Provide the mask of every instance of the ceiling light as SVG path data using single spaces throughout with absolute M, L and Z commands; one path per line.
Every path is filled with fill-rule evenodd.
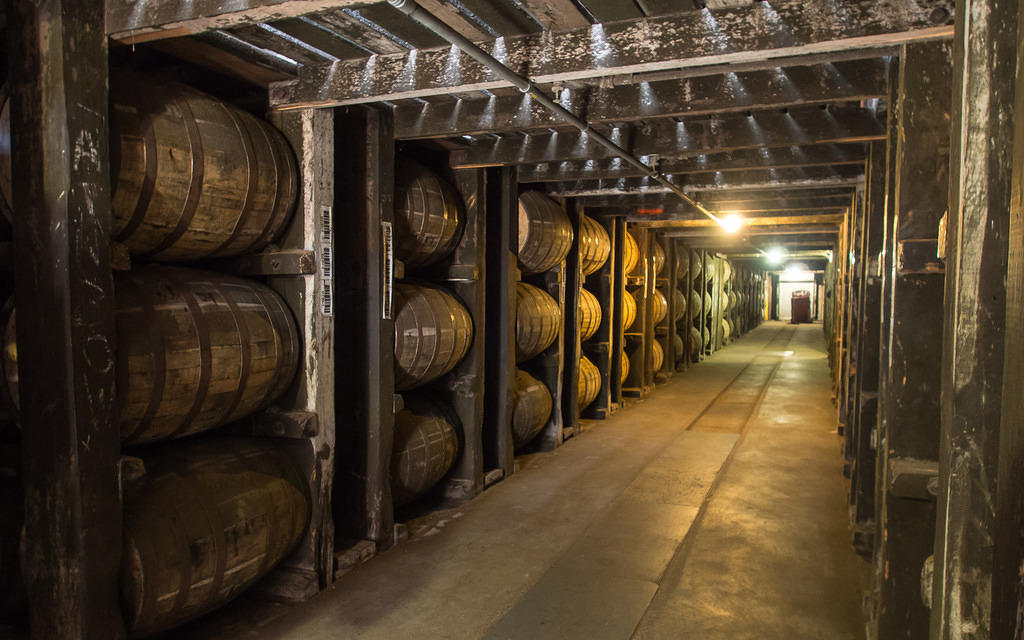
M 741 229 L 744 223 L 744 219 L 739 215 L 734 213 L 735 214 L 730 214 L 719 220 L 720 225 L 727 233 L 736 233 Z
M 765 257 L 770 264 L 776 265 L 782 262 L 786 258 L 787 254 L 786 250 L 781 247 L 770 247 L 765 253 Z

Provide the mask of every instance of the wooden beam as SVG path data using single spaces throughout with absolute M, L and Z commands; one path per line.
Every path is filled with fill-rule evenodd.
M 639 128 L 625 127 L 612 129 L 608 137 L 636 155 L 645 156 L 653 155 L 688 156 L 756 148 L 811 145 L 827 142 L 858 142 L 883 139 L 885 134 L 884 126 L 870 109 L 855 107 L 805 108 L 783 112 L 761 112 L 747 116 L 716 117 L 694 121 L 654 121 Z M 495 138 L 485 137 L 472 140 L 467 148 L 451 152 L 452 166 L 470 167 L 551 162 L 596 160 L 613 157 L 610 151 L 591 140 L 583 133 L 574 130 L 535 135 Z
M 649 161 L 656 161 L 660 170 L 667 174 L 696 174 L 741 172 L 756 169 L 793 169 L 798 168 L 863 164 L 865 160 L 865 145 L 858 143 L 848 144 L 829 144 L 749 149 L 679 158 L 658 156 L 648 157 Z M 645 174 L 619 160 L 613 159 L 577 161 L 561 163 L 546 163 L 520 166 L 521 183 L 556 182 L 595 179 L 611 179 L 639 177 Z
M 865 60 L 771 69 L 656 82 L 643 82 L 629 86 L 566 88 L 559 95 L 560 102 L 592 123 L 625 122 L 667 117 L 688 117 L 836 102 L 853 102 L 885 97 L 888 61 L 884 59 Z M 527 94 L 518 93 L 510 96 L 432 104 L 404 101 L 395 108 L 396 137 L 403 139 L 440 138 L 496 132 L 544 129 L 565 124 L 560 118 L 540 105 Z
M 106 33 L 112 40 L 126 44 L 135 44 L 152 40 L 186 35 L 247 24 L 267 22 L 300 16 L 326 10 L 365 4 L 363 0 L 237 0 L 227 3 L 222 0 L 139 0 L 135 2 L 106 2 Z
M 839 225 L 845 217 L 841 214 L 824 214 L 822 215 L 794 216 L 767 216 L 746 218 L 744 222 L 745 228 L 781 225 Z M 645 223 L 641 217 L 635 217 L 628 220 L 638 222 L 652 228 L 669 229 L 720 228 L 716 222 L 705 217 L 692 219 L 664 220 L 653 221 Z
M 884 4 L 871 0 L 780 0 L 707 14 L 693 11 L 664 17 L 599 24 L 557 34 L 548 31 L 500 41 L 491 47 L 494 57 L 541 84 L 726 63 L 740 63 L 777 57 L 836 52 L 952 37 L 952 28 L 948 23 L 953 7 L 949 0 L 934 0 L 925 7 L 912 0 L 893 0 Z M 323 66 L 305 68 L 297 82 L 278 85 L 271 93 L 271 104 L 279 108 L 344 105 L 495 88 L 507 85 L 481 66 L 444 48 L 396 56 L 382 56 L 360 61 L 339 61 Z
M 777 227 L 747 227 L 742 232 L 744 236 L 756 236 L 760 237 L 771 236 L 804 236 L 808 235 L 823 236 L 837 235 L 839 231 L 838 225 L 784 225 Z M 666 237 L 683 238 L 712 238 L 727 235 L 727 231 L 707 227 L 698 229 L 675 230 L 665 233 Z
M 50 0 L 44 3 L 8 2 L 10 48 L 19 53 L 12 61 L 11 133 L 13 192 L 13 237 L 16 268 L 14 274 L 25 519 L 21 550 L 32 639 L 117 639 L 125 636 L 118 591 L 122 530 L 119 472 L 120 440 L 115 399 L 115 320 L 110 238 L 111 232 L 107 41 L 103 31 L 103 0 Z

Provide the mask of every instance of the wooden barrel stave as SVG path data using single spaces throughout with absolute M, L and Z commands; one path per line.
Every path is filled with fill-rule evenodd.
M 394 287 L 395 349 L 395 390 L 407 390 L 420 386 L 438 378 L 453 369 L 469 350 L 474 334 L 472 320 L 466 308 L 451 294 L 437 287 L 399 283 Z
M 579 320 L 580 340 L 583 341 L 589 340 L 597 331 L 602 321 L 602 311 L 599 303 L 596 297 L 585 288 L 580 288 L 579 311 Z
M 538 288 L 520 281 L 517 286 L 516 339 L 517 362 L 523 362 L 537 356 L 551 345 L 558 337 L 561 320 L 561 313 L 557 303 L 550 295 Z
M 597 367 L 586 356 L 580 357 L 578 377 L 578 391 L 577 404 L 580 412 L 595 401 L 600 391 L 601 382 L 600 373 Z
M 654 325 L 657 325 L 664 321 L 668 312 L 668 305 L 667 300 L 661 289 L 654 289 L 653 310 L 653 321 Z
M 523 370 L 517 370 L 516 384 L 514 392 L 512 420 L 512 434 L 515 449 L 520 449 L 533 440 L 543 429 L 550 417 L 553 405 L 551 394 L 547 386 Z
M 460 240 L 464 217 L 461 199 L 455 189 L 438 175 L 414 161 L 402 158 L 398 161 L 395 180 L 395 256 L 404 262 L 407 267 L 414 268 L 434 263 L 450 254 Z
M 598 271 L 606 262 L 611 252 L 611 243 L 607 232 L 601 224 L 592 218 L 584 215 L 581 219 L 579 244 L 581 265 L 583 276 L 586 277 Z
M 622 318 L 623 330 L 628 331 L 633 325 L 637 318 L 637 301 L 631 292 L 626 291 L 622 299 Z
M 677 333 L 673 333 L 673 341 L 675 357 L 677 362 L 683 359 L 685 347 L 683 338 Z
M 518 256 L 521 269 L 524 274 L 535 274 L 550 270 L 563 261 L 568 254 L 573 240 L 573 234 L 571 222 L 559 204 L 543 193 L 536 191 L 527 191 L 519 196 L 519 219 Z
M 678 322 L 686 315 L 686 297 L 681 290 L 675 288 L 673 294 L 675 305 L 675 314 L 674 321 Z
M 627 379 L 629 375 L 630 369 L 630 360 L 627 354 L 625 349 L 622 349 L 621 354 L 621 363 L 620 384 L 624 384 Z
M 664 364 L 664 351 L 661 344 L 657 339 L 651 343 L 651 352 L 653 364 L 653 371 L 657 372 L 661 370 Z
M 142 486 L 128 493 L 125 503 L 124 542 L 121 569 L 121 590 L 127 628 L 133 637 L 145 636 L 182 624 L 228 602 L 271 570 L 298 543 L 310 517 L 308 484 L 286 451 L 265 439 L 219 438 L 177 443 L 144 458 L 147 470 Z
M 394 440 L 391 460 L 390 481 L 393 502 L 397 506 L 408 504 L 431 489 L 449 472 L 459 454 L 459 439 L 455 424 L 457 420 L 451 410 L 432 401 L 410 395 L 404 398 L 406 408 L 396 415 Z
M 623 266 L 625 275 L 643 275 L 638 272 L 640 267 L 639 260 L 639 247 L 634 237 L 628 231 L 624 231 L 624 245 L 622 251 Z
M 652 267 L 655 277 L 659 276 L 664 268 L 666 259 L 665 251 L 660 242 L 654 241 L 652 243 L 652 254 L 651 259 L 652 263 Z

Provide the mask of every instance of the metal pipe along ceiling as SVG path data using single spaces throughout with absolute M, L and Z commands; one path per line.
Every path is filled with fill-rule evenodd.
M 588 123 L 550 98 L 538 87 L 528 79 L 516 73 L 474 43 L 464 37 L 438 18 L 412 0 L 388 0 L 390 5 L 450 43 L 487 68 L 499 78 L 526 93 L 543 106 L 580 130 L 590 138 L 665 187 L 721 226 L 722 221 L 714 214 L 672 182 L 662 173 L 639 159 L 595 129 Z

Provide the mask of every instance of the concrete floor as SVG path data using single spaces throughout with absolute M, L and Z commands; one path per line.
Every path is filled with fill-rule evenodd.
M 521 471 L 463 507 L 443 513 L 403 543 L 342 577 L 330 590 L 299 606 L 241 604 L 176 634 L 187 638 L 318 639 L 622 639 L 863 638 L 860 604 L 862 563 L 849 546 L 843 481 L 821 325 L 790 326 L 770 322 L 654 392 L 551 453 L 522 458 Z

